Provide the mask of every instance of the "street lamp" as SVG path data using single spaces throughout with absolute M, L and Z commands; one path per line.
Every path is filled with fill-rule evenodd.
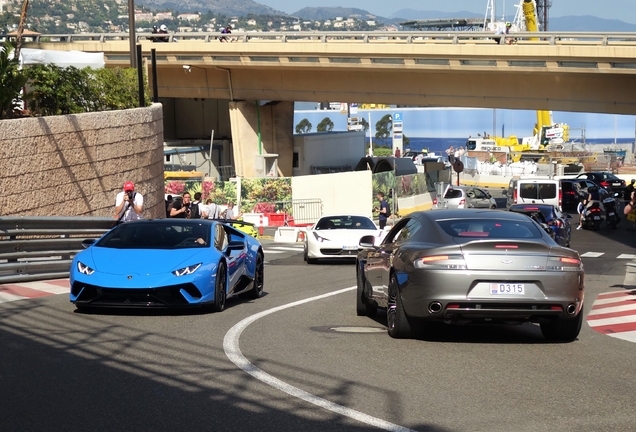
M 130 68 L 137 68 L 136 45 L 135 23 L 135 19 L 134 0 L 128 0 L 129 22 L 129 40 L 130 46 Z

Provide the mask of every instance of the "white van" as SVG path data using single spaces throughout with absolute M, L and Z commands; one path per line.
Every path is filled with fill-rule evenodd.
M 560 180 L 556 179 L 532 178 L 524 178 L 520 179 L 511 179 L 508 190 L 503 192 L 507 197 L 507 208 L 514 204 L 550 204 L 560 209 L 562 208 L 562 199 L 563 195 Z

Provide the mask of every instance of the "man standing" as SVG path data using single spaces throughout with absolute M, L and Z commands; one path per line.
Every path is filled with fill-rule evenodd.
M 203 205 L 202 213 L 202 217 L 205 219 L 218 219 L 219 217 L 219 210 L 217 204 L 214 203 L 212 199 L 208 198 L 206 201 L 206 205 L 204 207 Z
M 202 195 L 201 192 L 196 192 L 194 195 L 194 200 L 190 206 L 191 214 L 190 218 L 193 219 L 200 219 L 202 214 L 201 207 L 204 205 L 201 203 L 201 199 Z
M 191 212 L 191 196 L 189 192 L 185 192 L 182 199 L 175 199 L 170 210 L 170 218 L 190 218 Z
M 374 208 L 374 211 L 379 212 L 379 228 L 384 229 L 386 225 L 389 214 L 389 207 L 387 202 L 384 197 L 384 192 L 378 192 L 377 197 L 380 202 L 380 208 Z
M 118 222 L 124 222 L 134 220 L 142 219 L 143 205 L 143 197 L 141 193 L 135 192 L 135 187 L 133 182 L 127 181 L 124 185 L 123 190 L 116 195 L 115 212 L 115 216 L 118 220 Z

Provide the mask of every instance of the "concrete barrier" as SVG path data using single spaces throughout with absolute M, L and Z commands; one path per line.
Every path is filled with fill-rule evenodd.
M 300 241 L 300 233 L 303 232 L 304 234 L 304 229 L 297 227 L 278 227 L 275 234 L 274 239 L 275 242 L 291 243 Z

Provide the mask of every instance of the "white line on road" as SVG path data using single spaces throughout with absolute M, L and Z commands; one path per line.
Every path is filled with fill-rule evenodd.
M 381 429 L 393 432 L 415 432 L 415 431 L 383 420 L 340 405 L 319 397 L 286 383 L 254 366 L 249 360 L 242 355 L 239 344 L 241 333 L 251 324 L 257 320 L 268 315 L 282 310 L 350 291 L 357 287 L 351 287 L 287 304 L 264 311 L 246 318 L 235 325 L 225 334 L 223 346 L 226 356 L 238 367 L 260 381 L 292 396 L 333 412 Z
M 603 255 L 604 255 L 604 253 L 596 252 L 587 252 L 579 256 L 583 257 L 587 257 L 594 258 L 599 257 Z
M 304 249 L 304 247 L 290 247 L 278 246 L 274 246 L 276 247 L 271 247 L 276 250 L 292 251 L 296 251 L 296 252 L 305 250 Z
M 636 257 L 636 255 L 632 254 L 622 254 L 618 256 L 617 259 L 635 259 Z

